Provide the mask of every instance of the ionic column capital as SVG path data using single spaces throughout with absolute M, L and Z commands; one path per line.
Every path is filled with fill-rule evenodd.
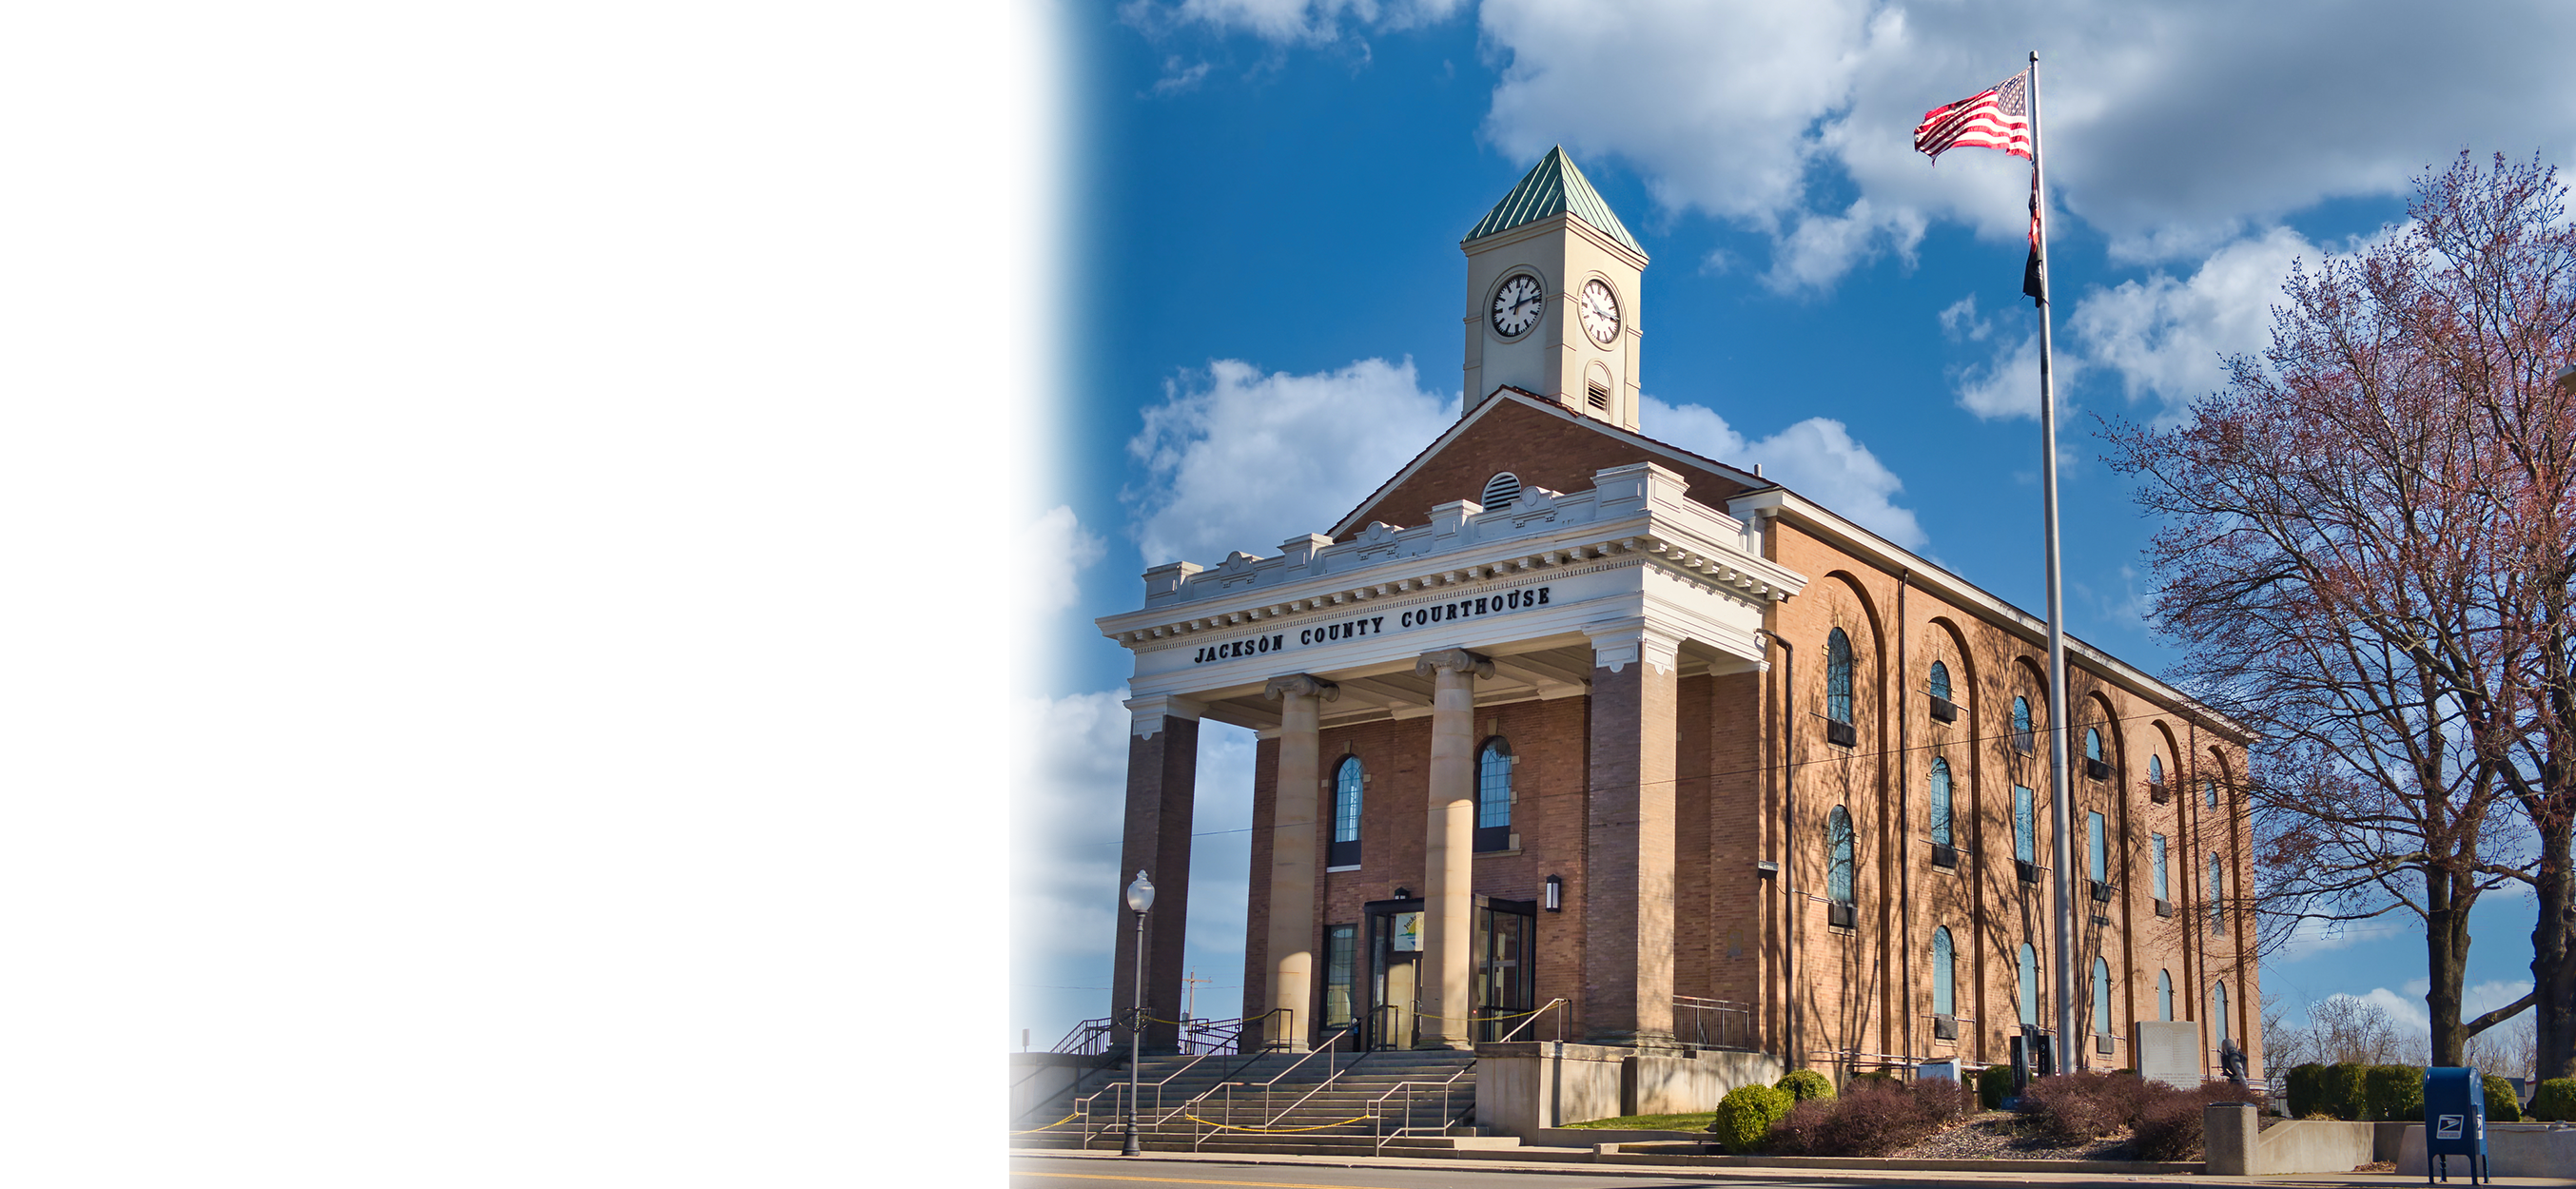
M 1494 674 L 1493 661 L 1482 655 L 1458 648 L 1430 651 L 1420 655 L 1415 663 L 1418 676 L 1432 676 L 1442 671 L 1447 671 L 1489 678 Z
M 1263 696 L 1269 700 L 1279 700 L 1288 695 L 1318 697 L 1325 701 L 1337 701 L 1339 689 L 1338 684 L 1307 674 L 1300 673 L 1273 677 L 1266 683 Z

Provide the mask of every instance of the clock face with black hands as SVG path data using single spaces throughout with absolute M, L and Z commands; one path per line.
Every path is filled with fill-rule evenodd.
M 1580 291 L 1578 306 L 1581 324 L 1588 335 L 1599 344 L 1606 346 L 1615 341 L 1620 327 L 1620 315 L 1616 300 L 1609 287 L 1600 280 L 1588 280 Z
M 1504 337 L 1515 337 L 1525 333 L 1537 323 L 1544 305 L 1542 292 L 1536 278 L 1522 273 L 1507 280 L 1497 292 L 1491 312 L 1491 322 L 1496 331 Z

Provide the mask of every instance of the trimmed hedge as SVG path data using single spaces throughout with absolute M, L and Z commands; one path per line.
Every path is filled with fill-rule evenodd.
M 1717 1106 L 1715 1116 L 1708 1129 L 1731 1154 L 1746 1154 L 1759 1151 L 1772 1127 L 1789 1113 L 1795 1102 L 1787 1092 L 1773 1087 L 1754 1084 L 1739 1087 L 1726 1094 Z
M 2319 1109 L 2335 1118 L 2347 1121 L 2368 1121 L 2365 1078 L 2368 1067 L 2357 1063 L 2337 1063 L 2326 1068 L 2320 1091 Z
M 2405 1065 L 2380 1065 L 2368 1067 L 2364 1074 L 2364 1095 L 2369 1119 L 2376 1121 L 2422 1121 L 2424 1106 L 2423 1090 L 2424 1068 Z
M 2541 1081 L 2535 1091 L 2528 1112 L 2531 1119 L 2541 1121 L 2576 1121 L 2576 1078 L 2555 1078 Z
M 2490 1122 L 2520 1122 L 2522 1117 L 2519 1100 L 2510 1081 L 2498 1075 L 2487 1074 L 2482 1076 L 2486 1120 Z
M 2285 1074 L 2286 1092 L 2291 1119 L 2306 1119 L 2325 1112 L 2320 1104 L 2324 1089 L 2327 1066 L 2317 1063 L 2305 1063 L 2292 1068 Z
M 1988 1110 L 2000 1109 L 2003 1099 L 2012 1093 L 2013 1081 L 2011 1069 L 2007 1066 L 1996 1065 L 1987 1067 L 1978 1073 L 1975 1086 L 1981 1108 Z
M 1832 1082 L 1819 1072 L 1809 1069 L 1792 1070 L 1775 1083 L 1773 1087 L 1789 1094 L 1795 1102 L 1834 1098 L 1836 1093 Z

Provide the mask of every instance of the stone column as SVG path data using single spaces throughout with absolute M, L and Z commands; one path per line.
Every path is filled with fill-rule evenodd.
M 1145 924 L 1145 1001 L 1148 1018 L 1176 1021 L 1183 1002 L 1184 950 L 1200 705 L 1178 697 L 1157 696 L 1127 700 L 1132 716 L 1123 844 L 1115 886 L 1101 891 L 1117 909 L 1110 1016 L 1121 1019 L 1135 1003 L 1136 938 L 1134 917 L 1124 906 L 1124 891 L 1139 870 L 1146 872 L 1157 890 Z M 1178 1028 L 1173 1024 L 1150 1023 L 1144 1028 L 1143 1051 L 1175 1051 L 1178 1046 Z M 1112 1036 L 1120 1044 L 1129 1039 L 1123 1029 Z
M 1315 1028 L 1312 987 L 1316 918 L 1316 882 L 1320 770 L 1319 701 L 1336 700 L 1339 687 L 1306 674 L 1271 678 L 1264 695 L 1282 703 L 1269 882 L 1267 953 L 1269 965 L 1268 1000 L 1261 1009 L 1288 1008 L 1289 1015 L 1272 1018 L 1265 1033 L 1272 1042 L 1293 1051 L 1304 1051 Z
M 1672 1044 L 1673 992 L 1677 637 L 1655 630 L 1640 617 L 1587 630 L 1595 648 L 1589 740 L 1586 884 L 1583 896 L 1585 1032 L 1596 1044 Z
M 1421 1009 L 1416 1048 L 1473 1048 L 1469 1017 L 1472 1011 L 1470 967 L 1473 920 L 1473 844 L 1475 815 L 1474 726 L 1474 678 L 1492 676 L 1491 660 L 1460 648 L 1426 653 L 1417 660 L 1417 674 L 1435 677 L 1431 722 L 1432 735 L 1426 829 L 1423 952 L 1420 986 Z

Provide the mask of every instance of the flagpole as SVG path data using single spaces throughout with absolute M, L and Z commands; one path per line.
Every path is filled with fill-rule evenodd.
M 2054 953 L 2057 1036 L 2054 1045 L 2057 1068 L 2062 1072 L 2077 1068 L 2079 1042 L 2075 996 L 2074 870 L 2066 677 L 2059 535 L 2051 331 L 2045 222 L 2046 196 L 2041 146 L 2038 54 L 2032 50 L 2029 60 L 2034 191 L 2039 213 L 2039 294 L 2035 296 L 2040 316 L 2040 373 L 2044 503 L 2049 732 L 2054 903 Z

